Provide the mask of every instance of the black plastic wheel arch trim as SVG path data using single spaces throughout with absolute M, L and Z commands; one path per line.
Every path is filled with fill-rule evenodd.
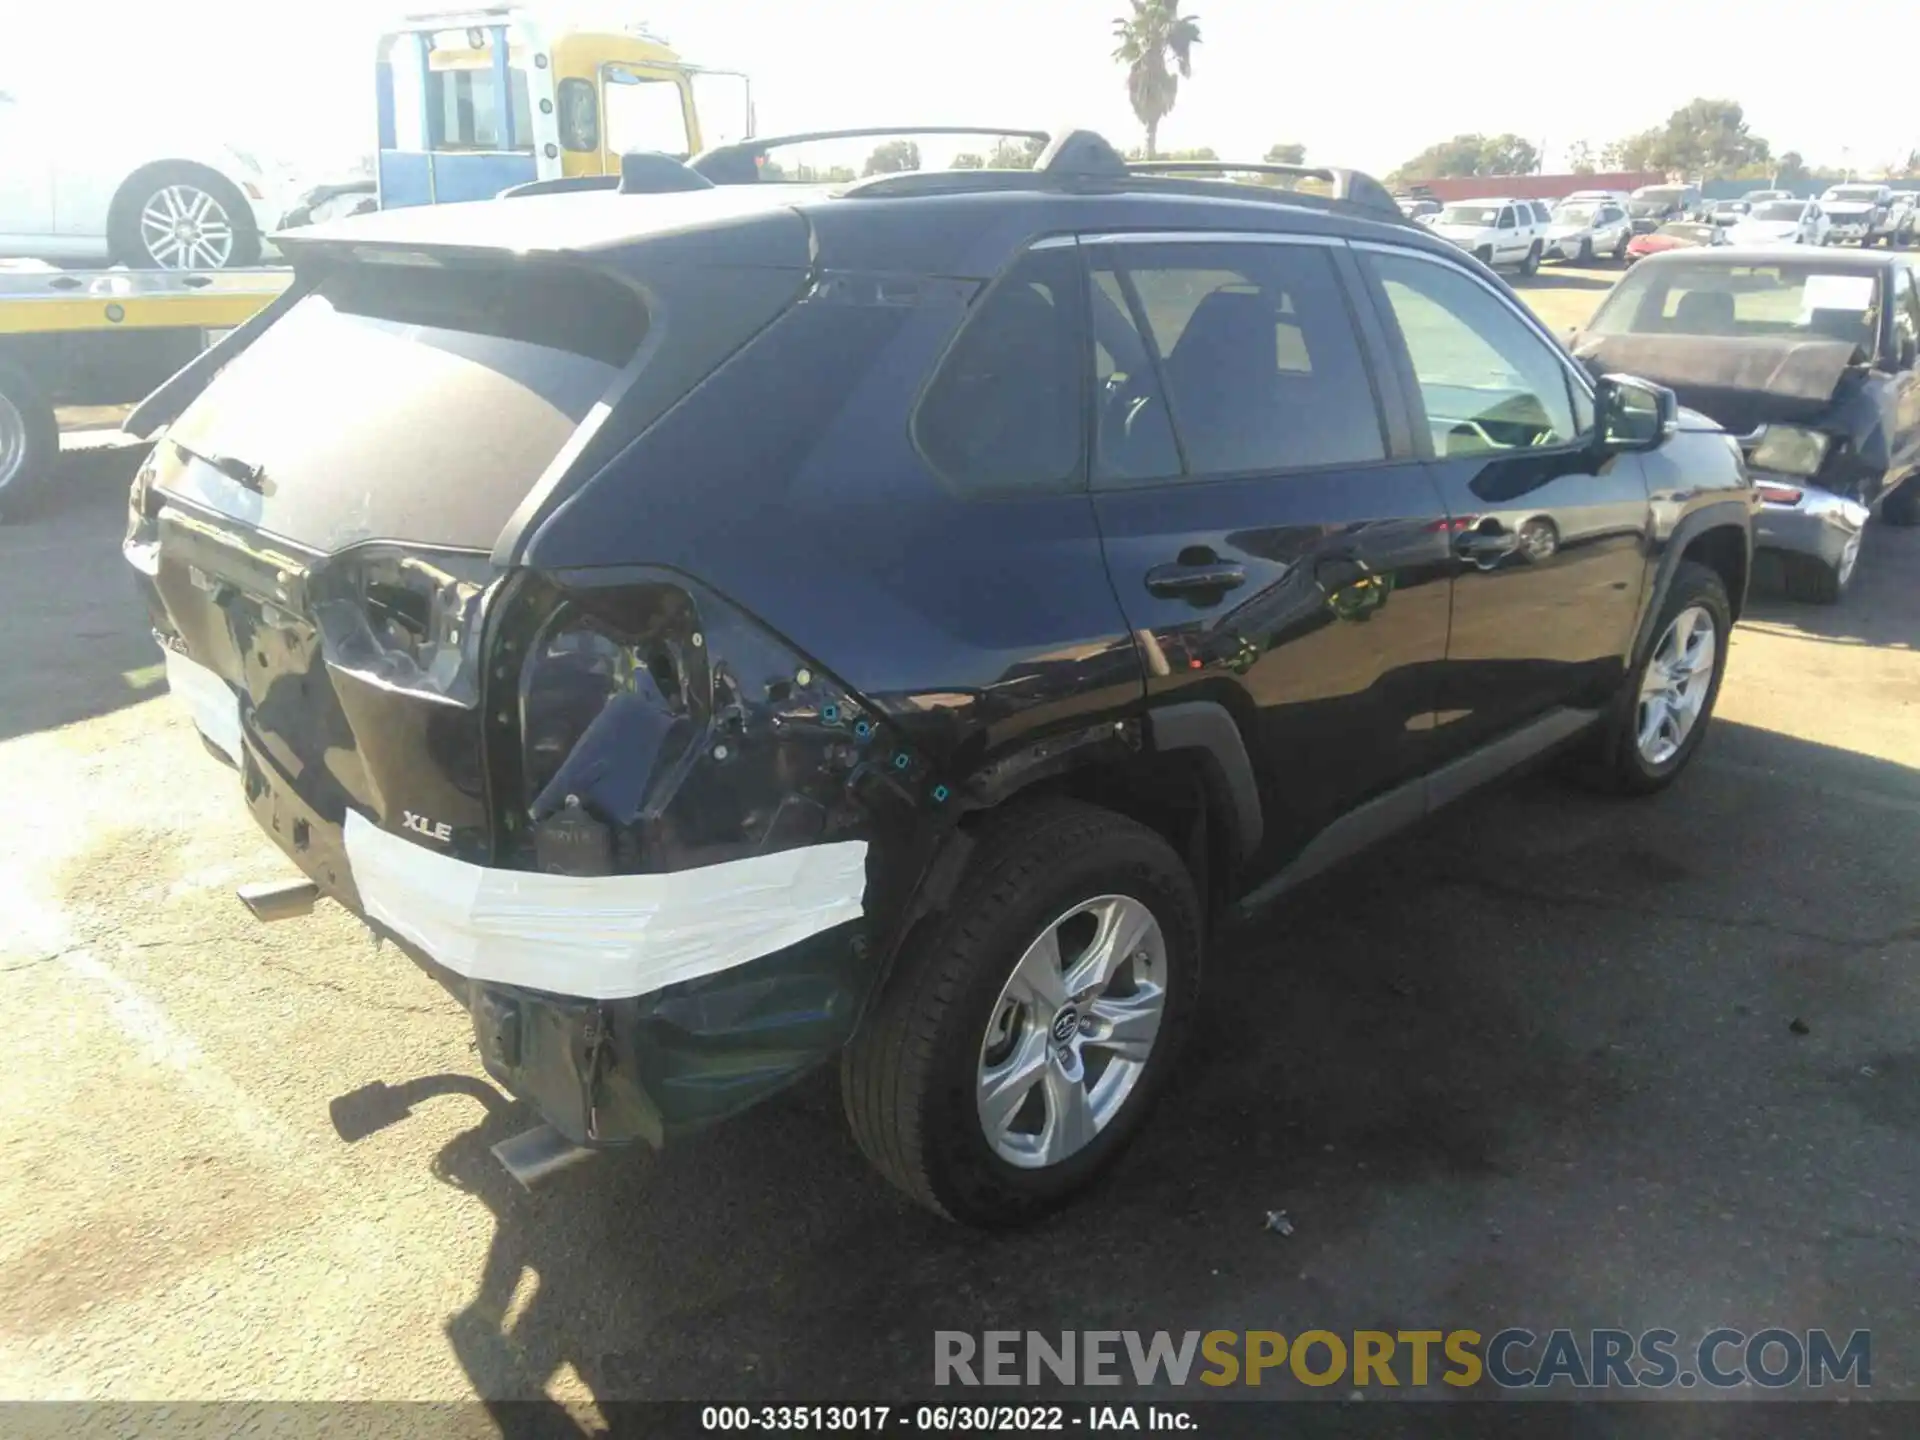
M 1206 758 L 1209 783 L 1226 803 L 1234 822 L 1237 859 L 1244 860 L 1256 852 L 1264 834 L 1263 812 L 1254 772 L 1238 725 L 1223 706 L 1214 702 L 1185 702 L 1155 708 L 1146 715 L 1154 747 L 1157 751 L 1200 750 Z

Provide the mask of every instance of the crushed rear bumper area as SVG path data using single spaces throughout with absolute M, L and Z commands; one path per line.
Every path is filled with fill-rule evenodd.
M 752 1106 L 840 1050 L 856 1028 L 878 970 L 862 929 L 866 842 L 824 843 L 666 875 L 566 876 L 492 869 L 433 852 L 353 811 L 339 825 L 308 807 L 245 728 L 234 693 L 218 675 L 169 650 L 168 676 L 203 737 L 236 762 L 254 818 L 313 882 L 422 965 L 468 1008 L 487 1073 L 576 1145 L 614 1145 L 642 1139 L 656 1145 Z

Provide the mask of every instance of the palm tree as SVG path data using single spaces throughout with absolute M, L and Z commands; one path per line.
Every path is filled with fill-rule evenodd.
M 1128 92 L 1133 111 L 1145 128 L 1145 152 L 1148 159 L 1156 158 L 1158 124 L 1174 107 L 1180 78 L 1191 78 L 1191 48 L 1201 40 L 1197 17 L 1179 15 L 1180 0 L 1130 0 L 1133 15 L 1114 20 L 1114 34 L 1119 43 L 1113 53 L 1114 60 L 1127 66 Z

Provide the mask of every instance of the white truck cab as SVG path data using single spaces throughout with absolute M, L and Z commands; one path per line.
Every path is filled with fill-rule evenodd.
M 1545 201 L 1507 197 L 1498 197 L 1450 202 L 1429 222 L 1429 228 L 1491 266 L 1517 265 L 1523 274 L 1534 274 L 1547 247 L 1552 218 Z

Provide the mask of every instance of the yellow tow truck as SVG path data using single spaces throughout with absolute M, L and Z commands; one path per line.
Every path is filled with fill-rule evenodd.
M 105 270 L 67 271 L 37 262 L 0 261 L 0 518 L 17 508 L 32 486 L 49 476 L 59 453 L 59 408 L 133 404 L 200 352 L 216 336 L 243 323 L 286 289 L 292 271 L 269 267 L 203 272 Z
M 534 7 L 495 5 L 415 14 L 380 37 L 376 52 L 376 184 L 381 208 L 492 198 L 513 187 L 617 174 L 628 151 L 656 151 L 682 157 L 753 135 L 752 95 L 746 75 L 688 64 L 645 27 L 597 28 L 548 23 Z M 59 449 L 59 408 L 127 405 L 138 401 L 223 333 L 249 319 L 287 289 L 292 272 L 275 266 L 202 272 L 57 269 L 37 262 L 0 260 L 0 520 L 52 471 Z

